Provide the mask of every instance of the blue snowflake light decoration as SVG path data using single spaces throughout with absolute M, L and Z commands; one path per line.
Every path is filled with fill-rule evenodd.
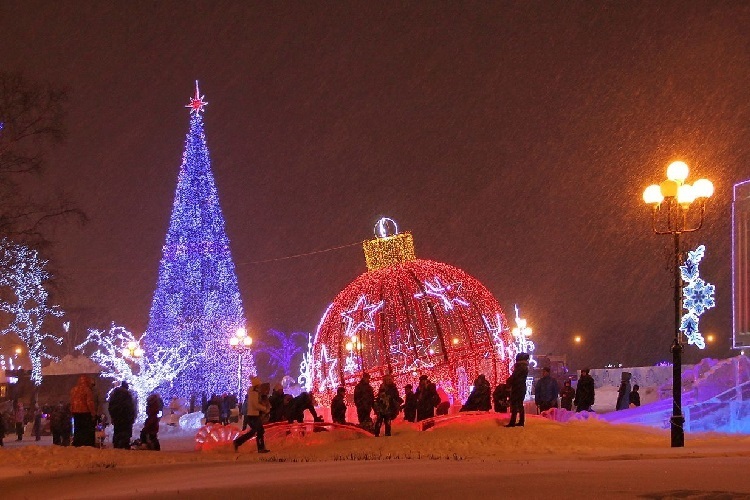
M 705 253 L 705 246 L 701 245 L 693 251 L 689 251 L 685 264 L 680 266 L 681 276 L 685 284 L 683 288 L 683 307 L 687 312 L 682 316 L 680 329 L 685 335 L 689 344 L 695 345 L 701 349 L 705 349 L 705 342 L 699 330 L 699 319 L 702 314 L 715 306 L 715 286 L 704 281 L 699 275 L 699 264 Z

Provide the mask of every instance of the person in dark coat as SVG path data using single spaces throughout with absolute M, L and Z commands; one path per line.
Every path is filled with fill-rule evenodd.
M 120 386 L 114 389 L 111 393 L 109 399 L 109 412 L 113 426 L 113 435 L 112 439 L 114 448 L 125 449 L 129 449 L 132 435 L 132 427 L 136 419 L 136 406 L 132 395 L 129 390 L 127 382 L 123 381 Z
M 574 402 L 576 408 L 576 412 L 587 411 L 593 411 L 592 407 L 595 401 L 595 385 L 593 377 L 590 376 L 588 367 L 581 370 L 581 375 L 578 382 Z
M 287 422 L 290 423 L 296 422 L 300 423 L 304 422 L 304 411 L 306 410 L 311 413 L 314 422 L 321 422 L 323 421 L 322 417 L 319 417 L 315 409 L 312 395 L 307 392 L 302 392 L 296 397 L 292 399 L 288 407 Z
M 629 395 L 629 402 L 631 406 L 639 407 L 641 404 L 640 396 L 639 391 L 639 386 L 638 384 L 634 384 L 632 390 Z
M 542 377 L 535 383 L 535 401 L 540 413 L 548 410 L 553 407 L 557 407 L 559 391 L 559 386 L 556 379 L 551 376 L 551 371 L 549 367 L 544 367 L 542 370 Z
M 621 410 L 628 409 L 630 404 L 629 398 L 631 390 L 630 382 L 631 378 L 631 373 L 627 372 L 622 372 L 621 379 L 621 383 L 618 389 L 618 396 L 616 404 L 616 410 Z
M 269 419 L 269 423 L 277 422 L 281 422 L 285 420 L 285 396 L 283 386 L 279 383 L 274 385 L 272 392 L 269 397 L 270 408 Z
M 371 416 L 375 395 L 374 390 L 370 384 L 370 374 L 365 372 L 359 382 L 356 384 L 354 392 L 354 401 L 357 411 L 358 421 L 360 426 L 366 429 L 371 429 L 373 424 Z
M 529 355 L 525 353 L 519 353 L 516 357 L 516 361 L 511 375 L 506 382 L 511 387 L 510 402 L 511 415 L 509 423 L 505 427 L 525 426 L 525 417 L 524 402 L 527 390 L 526 385 L 526 380 L 528 376 Z
M 140 434 L 140 440 L 143 446 L 149 450 L 160 451 L 160 444 L 158 438 L 160 415 L 164 405 L 161 397 L 156 392 L 148 396 L 146 404 L 146 414 L 147 416 Z
M 475 379 L 473 388 L 467 400 L 460 410 L 461 411 L 489 411 L 491 407 L 491 403 L 490 384 L 486 379 L 485 375 L 481 374 Z
M 336 396 L 332 400 L 331 404 L 331 408 L 332 422 L 340 424 L 346 424 L 346 416 L 347 406 L 345 401 L 345 397 L 346 391 L 345 387 L 338 387 Z
M 393 380 L 392 375 L 386 373 L 380 386 L 374 403 L 374 407 L 376 415 L 376 421 L 374 427 L 374 434 L 377 438 L 380 433 L 381 425 L 385 425 L 385 436 L 391 436 L 391 421 L 398 415 L 403 399 L 399 396 L 399 392 Z
M 50 428 L 52 435 L 53 445 L 70 446 L 70 437 L 72 430 L 72 416 L 70 412 L 70 407 L 62 402 L 59 402 L 52 411 L 50 417 Z
M 568 411 L 572 411 L 573 400 L 575 396 L 575 390 L 572 388 L 570 380 L 565 380 L 564 384 L 560 392 L 560 407 Z
M 507 384 L 501 382 L 497 385 L 493 391 L 492 396 L 494 411 L 497 413 L 508 413 L 510 392 Z
M 440 404 L 441 400 L 434 383 L 431 383 L 426 375 L 422 375 L 420 378 L 419 386 L 416 392 L 417 404 L 417 420 L 418 422 L 435 416 L 435 408 Z
M 404 420 L 410 422 L 416 422 L 417 404 L 417 399 L 416 395 L 412 390 L 412 384 L 407 384 L 404 389 L 404 403 L 402 407 L 404 414 Z

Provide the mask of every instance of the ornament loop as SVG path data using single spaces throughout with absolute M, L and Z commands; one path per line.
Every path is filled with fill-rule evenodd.
M 382 239 L 390 237 L 399 234 L 398 229 L 396 222 L 392 218 L 384 217 L 379 219 L 374 228 L 374 233 L 376 237 Z

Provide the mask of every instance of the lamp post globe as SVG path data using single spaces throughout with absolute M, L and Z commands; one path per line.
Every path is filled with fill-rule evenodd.
M 684 233 L 694 232 L 700 229 L 704 222 L 707 199 L 713 194 L 713 185 L 708 179 L 700 179 L 693 185 L 686 183 L 689 172 L 688 165 L 680 160 L 670 164 L 667 170 L 667 179 L 658 184 L 649 185 L 643 192 L 643 201 L 652 207 L 652 229 L 655 234 L 672 235 L 674 246 L 673 260 L 674 286 L 674 334 L 670 350 L 673 356 L 673 412 L 670 420 L 671 440 L 671 447 L 684 447 L 684 417 L 682 413 L 682 353 L 684 349 L 680 327 L 682 306 L 681 291 L 683 285 L 680 270 L 682 259 L 680 244 L 680 236 Z

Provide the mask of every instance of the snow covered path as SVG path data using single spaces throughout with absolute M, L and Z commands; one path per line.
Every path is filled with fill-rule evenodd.
M 293 437 L 276 436 L 267 441 L 273 453 L 259 456 L 250 442 L 235 454 L 228 445 L 210 452 L 194 452 L 193 432 L 163 432 L 161 452 L 82 448 L 66 448 L 29 442 L 11 443 L 0 451 L 0 495 L 1 499 L 158 498 L 223 499 L 234 493 L 241 498 L 265 497 L 270 500 L 291 498 L 418 499 L 567 498 L 750 498 L 750 475 L 745 473 L 750 462 L 750 439 L 746 436 L 715 434 L 688 434 L 685 448 L 670 449 L 668 431 L 630 425 L 616 425 L 596 420 L 561 423 L 534 416 L 527 419 L 527 427 L 510 429 L 502 427 L 508 416 L 488 415 L 452 422 L 433 430 L 419 433 L 412 425 L 398 421 L 390 438 L 375 438 L 347 432 L 323 432 Z
M 748 458 L 744 456 L 690 458 L 690 454 L 683 454 L 680 458 L 669 457 L 640 459 L 636 456 L 624 458 L 598 457 L 557 459 L 553 457 L 495 462 L 431 460 L 402 460 L 347 462 L 268 463 L 226 463 L 175 465 L 156 467 L 133 467 L 60 473 L 30 477 L 19 477 L 2 481 L 3 498 L 87 499 L 102 498 L 168 498 L 205 499 L 255 496 L 254 492 L 271 499 L 359 498 L 366 499 L 437 498 L 578 498 L 582 497 L 607 498 L 750 498 L 750 476 L 741 472 L 747 467 Z

